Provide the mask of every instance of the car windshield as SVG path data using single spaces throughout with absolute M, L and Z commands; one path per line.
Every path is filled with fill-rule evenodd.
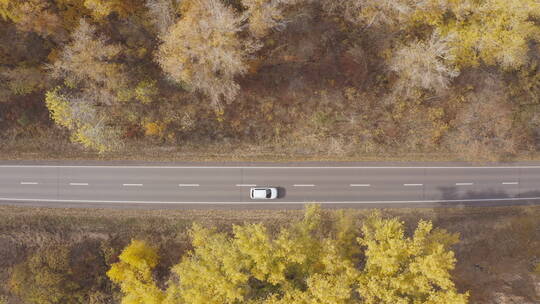
M 271 198 L 271 192 L 268 188 L 266 191 L 266 198 Z

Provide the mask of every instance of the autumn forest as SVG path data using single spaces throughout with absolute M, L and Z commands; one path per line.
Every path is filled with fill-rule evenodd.
M 59 148 L 105 154 L 139 149 L 183 149 L 187 151 L 218 148 L 221 152 L 256 150 L 296 154 L 347 156 L 391 153 L 447 153 L 466 159 L 500 159 L 532 155 L 540 149 L 540 47 L 540 2 L 533 0 L 216 0 L 0 0 L 0 138 L 5 154 L 35 149 L 55 151 Z

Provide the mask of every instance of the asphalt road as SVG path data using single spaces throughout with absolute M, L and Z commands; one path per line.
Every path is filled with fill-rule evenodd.
M 540 164 L 515 165 L 473 166 L 449 164 L 426 166 L 360 166 L 270 165 L 260 166 L 251 163 L 232 166 L 160 165 L 30 165 L 8 164 L 0 165 L 0 202 L 87 203 L 112 204 L 117 203 L 182 204 L 221 203 L 261 203 L 249 200 L 249 188 L 253 186 L 272 186 L 280 188 L 279 200 L 263 202 L 281 204 L 305 202 L 337 203 L 386 203 L 459 202 L 466 201 L 470 202 L 540 200 Z

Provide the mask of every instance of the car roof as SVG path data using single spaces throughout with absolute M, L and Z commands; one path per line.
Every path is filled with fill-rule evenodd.
M 256 198 L 266 198 L 268 188 L 254 188 L 253 191 L 253 197 Z

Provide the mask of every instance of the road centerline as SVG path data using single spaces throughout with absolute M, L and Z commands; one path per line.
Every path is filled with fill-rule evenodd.
M 280 195 L 278 202 L 330 202 L 391 201 L 397 199 L 428 199 L 437 200 L 442 198 L 455 199 L 485 198 L 525 197 L 540 183 L 540 166 L 526 170 L 496 170 L 492 167 L 481 170 L 463 170 L 455 171 L 456 167 L 446 167 L 442 170 L 431 167 L 420 171 L 417 167 L 403 167 L 393 171 L 388 167 L 381 168 L 351 171 L 352 167 L 336 167 L 320 166 L 296 167 L 296 162 L 286 169 L 255 163 L 253 165 L 215 166 L 204 167 L 187 165 L 176 171 L 160 170 L 162 166 L 102 166 L 98 167 L 82 166 L 21 167 L 9 169 L 0 166 L 4 188 L 0 189 L 4 196 L 25 198 L 25 192 L 32 198 L 78 199 L 83 201 L 96 199 L 106 201 L 141 201 L 242 202 L 248 202 L 248 191 L 251 188 L 279 185 Z M 476 189 L 476 187 L 490 187 L 490 193 L 467 192 Z M 21 181 L 30 185 L 16 187 Z M 453 189 L 458 192 L 447 194 L 448 189 Z
M 22 185 L 36 185 L 40 183 L 36 182 L 26 182 L 24 181 L 19 183 Z

